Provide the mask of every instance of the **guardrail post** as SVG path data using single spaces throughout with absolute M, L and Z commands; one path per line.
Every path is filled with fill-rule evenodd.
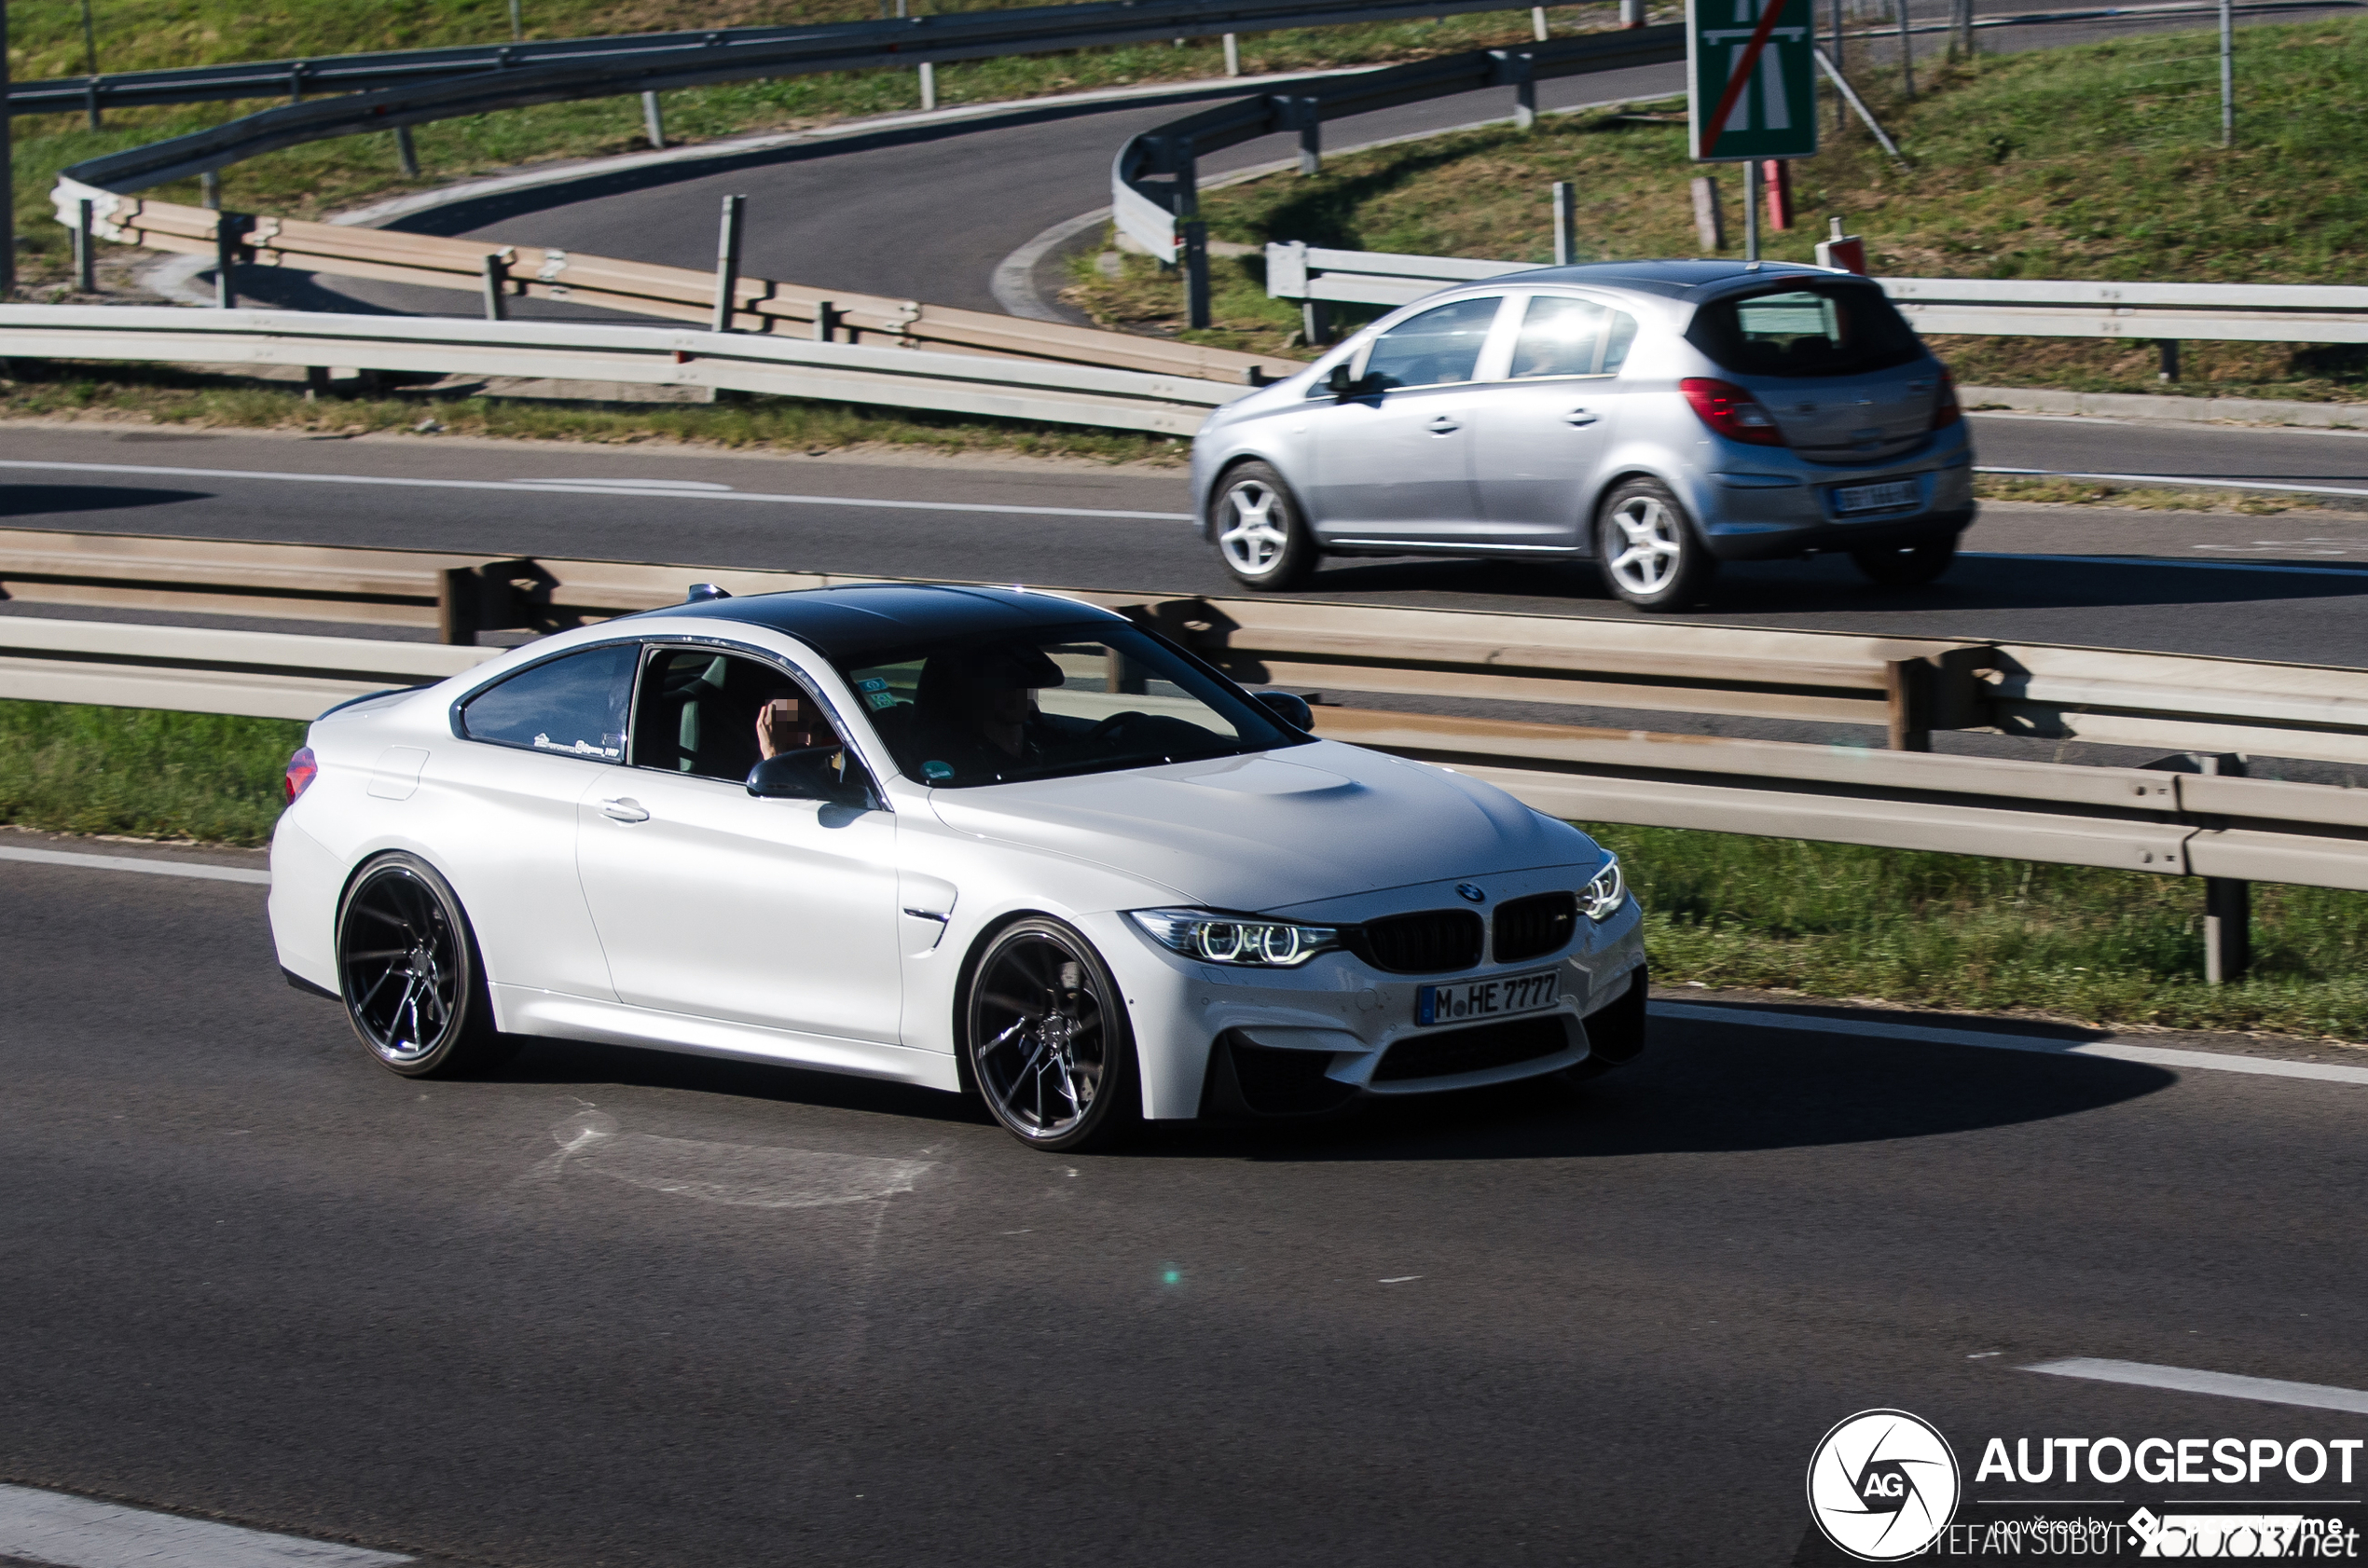
M 315 402 L 330 392 L 330 381 L 329 367 L 319 365 L 306 366 L 306 386 L 305 400 L 309 403 Z
M 201 172 L 200 181 L 201 205 L 210 210 L 219 210 L 221 204 L 220 175 L 218 170 L 206 170 Z
M 2207 876 L 2205 880 L 2206 908 L 2204 921 L 2205 969 L 2208 984 L 2218 985 L 2241 983 L 2249 972 L 2251 956 L 2251 910 L 2250 883 L 2237 879 Z M 2245 758 L 2237 754 L 2195 754 L 2194 761 L 2202 775 L 2243 777 L 2247 772 Z
M 2178 340 L 2162 339 L 2157 341 L 2159 355 L 2158 379 L 2164 382 L 2174 383 L 2181 379 L 2180 358 L 2180 346 Z
M 1225 73 L 1228 77 L 1239 77 L 1242 74 L 1237 34 L 1228 33 L 1222 35 Z
M 653 90 L 641 93 L 646 137 L 653 149 L 663 149 L 667 146 L 662 112 L 657 93 Z
M 235 271 L 242 243 L 252 219 L 250 215 L 222 211 L 216 217 L 216 304 L 218 309 L 234 309 L 237 304 Z
M 488 322 L 500 322 L 506 319 L 507 262 L 503 253 L 487 253 L 482 259 L 482 277 L 484 317 Z
M 1533 39 L 1539 42 L 1547 41 L 1549 36 L 1546 7 L 1540 5 L 1532 8 Z
M 918 71 L 921 108 L 925 112 L 933 112 L 937 106 L 937 95 L 934 76 L 934 63 L 926 61 L 919 63 Z
M 81 198 L 76 204 L 76 225 L 74 234 L 74 250 L 77 292 L 86 295 L 96 293 L 95 271 L 95 242 L 93 201 Z
M 1621 27 L 1625 29 L 1638 29 L 1645 26 L 1644 0 L 1620 0 L 1619 20 Z
M 1885 661 L 1884 673 L 1887 716 L 1887 746 L 1892 750 L 1927 752 L 1931 751 L 1932 670 L 1922 657 L 1912 657 Z
M 419 178 L 421 172 L 411 128 L 407 126 L 397 126 L 393 131 L 400 170 L 406 178 Z
M 1552 186 L 1552 214 L 1555 266 L 1572 266 L 1576 257 L 1575 207 L 1572 185 L 1568 182 L 1555 182 Z
M 1513 117 L 1516 129 L 1525 131 L 1533 129 L 1536 117 L 1536 95 L 1534 57 L 1526 51 L 1491 50 L 1491 55 L 1495 63 L 1497 81 L 1509 83 L 1515 89 L 1515 110 Z
M 100 103 L 100 78 L 94 75 L 90 78 L 86 90 L 86 105 L 89 130 L 96 131 L 102 128 Z
M 838 323 L 839 314 L 831 299 L 817 300 L 813 326 L 813 339 L 818 342 L 831 343 L 835 340 L 835 330 Z
M 741 255 L 741 235 L 745 195 L 726 195 L 722 200 L 712 331 L 723 334 L 732 331 Z
M 1911 101 L 1916 97 L 1913 60 L 1913 48 L 1907 0 L 1894 0 L 1897 28 L 1897 34 L 1904 96 Z
M 1723 222 L 1715 180 L 1709 176 L 1698 176 L 1689 183 L 1699 246 L 1703 253 L 1714 254 L 1725 247 Z
M 1186 286 L 1188 326 L 1192 329 L 1207 329 L 1213 323 L 1205 224 L 1196 219 L 1178 226 Z
M 1321 101 L 1312 96 L 1280 97 L 1284 127 L 1297 129 L 1299 135 L 1299 172 L 1303 178 L 1320 174 L 1322 162 Z

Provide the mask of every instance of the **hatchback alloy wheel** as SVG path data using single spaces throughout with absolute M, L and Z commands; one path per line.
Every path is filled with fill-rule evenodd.
M 1215 506 L 1215 533 L 1220 555 L 1229 571 L 1244 585 L 1263 590 L 1295 587 L 1313 571 L 1317 552 L 1279 475 L 1263 462 L 1250 462 L 1234 469 L 1226 478 Z
M 1597 527 L 1598 563 L 1607 586 L 1622 599 L 1647 610 L 1679 608 L 1698 598 L 1715 569 L 1715 561 L 1701 545 L 1675 499 L 1659 483 L 1639 479 L 1618 486 L 1605 501 Z

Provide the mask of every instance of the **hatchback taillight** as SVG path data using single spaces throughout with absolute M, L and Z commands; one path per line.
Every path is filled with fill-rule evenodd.
M 1716 378 L 1688 378 L 1680 381 L 1680 390 L 1698 417 L 1715 433 L 1739 442 L 1780 447 L 1788 444 L 1769 413 L 1744 389 Z
M 283 782 L 286 799 L 289 804 L 294 804 L 318 775 L 319 767 L 314 753 L 308 746 L 295 750 L 286 766 Z
M 1930 429 L 1935 431 L 1960 421 L 1963 416 L 1956 394 L 1952 376 L 1944 366 L 1940 372 Z

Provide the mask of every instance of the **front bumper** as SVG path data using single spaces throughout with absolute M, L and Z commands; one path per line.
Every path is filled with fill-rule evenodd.
M 1483 966 L 1452 974 L 1401 975 L 1380 971 L 1346 951 L 1328 953 L 1295 970 L 1238 969 L 1196 962 L 1135 936 L 1122 974 L 1150 1094 L 1146 1109 L 1151 1117 L 1304 1115 L 1332 1110 L 1359 1098 L 1447 1092 L 1552 1073 L 1585 1063 L 1591 1053 L 1587 1020 L 1622 1002 L 1645 965 L 1641 915 L 1632 896 L 1618 913 L 1600 924 L 1585 921 L 1566 949 L 1524 961 Z M 1487 1024 L 1417 1022 L 1417 995 L 1424 985 L 1465 983 L 1549 970 L 1555 974 L 1554 999 L 1543 1009 Z M 1508 1031 L 1507 1038 L 1472 1038 L 1492 1029 Z M 1633 1052 L 1623 1037 L 1609 1054 Z

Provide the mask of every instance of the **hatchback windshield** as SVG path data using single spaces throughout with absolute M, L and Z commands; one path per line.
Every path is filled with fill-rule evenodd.
M 904 775 L 934 787 L 960 787 L 1087 773 L 1263 750 L 1303 743 L 1304 737 L 1283 727 L 1264 708 L 1192 666 L 1157 640 L 1122 625 L 1100 621 L 917 645 L 860 666 L 840 667 Z
M 1913 331 L 1886 296 L 1872 286 L 1841 284 L 1813 286 L 1716 300 L 1700 308 L 1686 336 L 1719 365 L 1740 374 L 1777 377 L 1837 377 L 1879 371 L 1917 361 L 1923 351 Z

